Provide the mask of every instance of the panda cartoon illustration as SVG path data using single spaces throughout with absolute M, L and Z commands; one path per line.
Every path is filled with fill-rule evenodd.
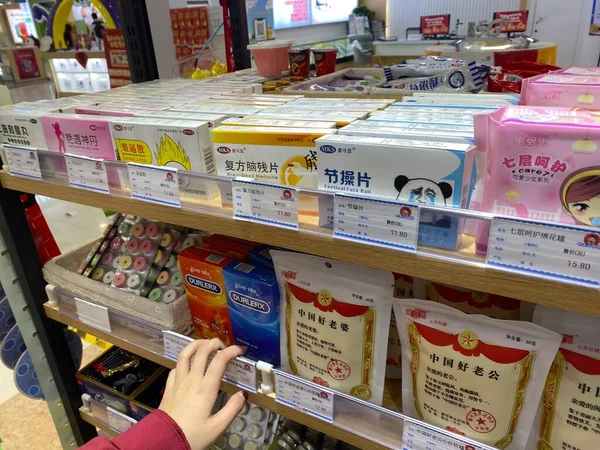
M 411 179 L 404 175 L 400 175 L 395 178 L 394 183 L 395 188 L 398 192 L 397 199 L 407 200 L 411 202 L 433 205 L 446 205 L 446 200 L 452 196 L 453 190 L 452 186 L 446 182 L 441 182 L 437 183 L 431 180 L 423 178 L 417 178 Z

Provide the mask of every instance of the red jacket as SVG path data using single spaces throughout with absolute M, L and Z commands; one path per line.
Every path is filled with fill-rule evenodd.
M 167 414 L 160 410 L 154 410 L 152 413 L 125 432 L 112 440 L 110 440 L 105 437 L 97 437 L 84 445 L 79 449 L 88 450 L 162 450 L 166 449 L 173 450 L 192 450 L 183 432 L 173 419 Z

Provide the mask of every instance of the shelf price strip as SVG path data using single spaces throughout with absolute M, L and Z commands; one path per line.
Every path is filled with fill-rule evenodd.
M 275 369 L 275 389 L 277 402 L 295 408 L 329 423 L 333 423 L 334 413 L 334 392 L 319 385 L 308 382 L 297 377 Z
M 5 150 L 10 173 L 13 175 L 33 179 L 42 180 L 42 174 L 37 149 L 33 148 L 16 147 L 4 145 Z
M 132 189 L 131 197 L 142 200 L 163 205 L 181 207 L 179 192 L 179 182 L 177 169 L 169 167 L 161 167 L 131 163 L 127 163 L 128 171 Z
M 416 251 L 418 236 L 420 212 L 418 206 L 400 202 L 351 196 L 344 194 L 335 194 L 334 201 L 334 236 L 350 240 L 369 243 L 375 245 L 409 251 Z
M 243 357 L 239 357 L 229 362 L 222 380 L 253 393 L 257 393 L 257 373 L 256 362 Z M 195 339 L 167 330 L 163 330 L 164 356 L 169 359 L 176 361 L 180 352 Z M 209 358 L 209 365 L 215 355 L 213 353 Z
M 104 161 L 100 159 L 95 159 L 77 155 L 65 154 L 65 158 L 69 180 L 69 186 L 96 192 L 109 193 L 108 175 Z
M 402 450 L 455 450 L 459 449 L 466 450 L 480 450 L 489 449 L 489 447 L 481 447 L 465 443 L 460 440 L 426 428 L 416 424 L 405 421 L 403 425 Z
M 75 304 L 79 320 L 83 323 L 111 334 L 111 326 L 109 316 L 108 308 L 104 306 L 95 304 L 85 300 L 75 297 Z
M 242 220 L 247 220 L 298 230 L 299 198 L 297 189 L 286 186 L 279 186 L 256 182 L 238 178 L 232 181 L 232 186 L 234 218 Z
M 106 407 L 108 418 L 108 422 L 110 429 L 120 434 L 126 431 L 138 422 L 134 419 L 110 407 Z
M 592 286 L 600 287 L 600 229 L 541 223 L 527 220 L 497 217 L 491 221 L 486 261 L 488 265 L 509 269 L 519 272 L 528 272 L 560 280 L 564 280 Z

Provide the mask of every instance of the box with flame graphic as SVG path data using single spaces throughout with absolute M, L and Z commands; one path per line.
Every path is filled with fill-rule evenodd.
M 111 120 L 110 128 L 114 145 L 121 161 L 172 167 L 184 170 L 202 173 L 214 173 L 215 169 L 210 132 L 208 123 L 203 121 L 191 120 L 132 117 L 122 117 Z
M 231 262 L 231 258 L 203 249 L 190 246 L 179 254 L 179 263 L 183 277 L 193 322 L 196 332 L 203 338 L 209 338 L 219 337 L 227 346 L 234 343 L 232 334 L 223 273 L 223 268 Z

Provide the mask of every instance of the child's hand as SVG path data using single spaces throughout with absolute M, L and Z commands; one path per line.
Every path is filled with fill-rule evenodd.
M 205 450 L 222 434 L 240 411 L 245 403 L 247 395 L 243 390 L 232 396 L 224 407 L 216 415 L 210 415 L 219 391 L 220 382 L 229 361 L 243 354 L 243 349 L 237 346 L 226 347 L 218 338 L 211 340 L 197 340 L 189 344 L 179 355 L 176 368 L 171 371 L 168 378 L 164 395 L 159 409 L 165 412 L 180 426 L 193 450 Z M 210 364 L 207 369 L 207 364 L 210 354 L 219 350 Z

